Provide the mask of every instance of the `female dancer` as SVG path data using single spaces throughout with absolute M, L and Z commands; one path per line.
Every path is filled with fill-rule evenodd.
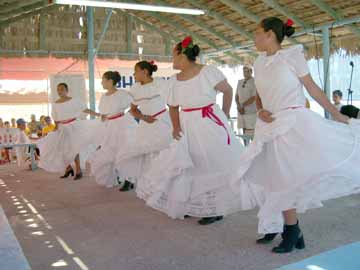
M 82 173 L 80 163 L 79 153 L 87 151 L 92 142 L 93 136 L 92 134 L 95 121 L 78 120 L 86 110 L 83 104 L 78 100 L 68 96 L 68 86 L 64 83 L 57 84 L 57 91 L 59 98 L 56 102 L 52 104 L 52 118 L 54 119 L 56 126 L 56 131 L 41 139 L 37 142 L 41 155 L 41 159 L 38 166 L 49 172 L 63 172 L 65 169 L 65 174 L 60 178 L 66 178 L 70 175 L 74 176 L 74 171 L 72 165 L 73 160 L 75 163 L 75 176 L 74 180 L 78 180 L 82 178 Z
M 117 176 L 122 178 L 132 176 L 131 173 L 139 169 L 135 167 L 137 163 L 130 160 L 126 165 L 124 164 L 116 171 L 114 167 L 114 163 L 116 154 L 116 149 L 120 148 L 132 142 L 134 136 L 133 134 L 137 124 L 131 115 L 124 113 L 129 108 L 131 100 L 130 95 L 125 91 L 116 89 L 116 85 L 120 80 L 121 78 L 119 73 L 115 71 L 108 71 L 103 74 L 102 81 L 102 87 L 108 91 L 100 98 L 99 109 L 100 113 L 88 112 L 101 117 L 103 124 L 97 129 L 95 137 L 99 140 L 99 149 L 91 155 L 88 161 L 91 167 L 91 172 L 98 184 L 103 185 L 107 187 L 111 187 L 115 185 Z
M 195 63 L 201 49 L 193 43 L 191 37 L 187 37 L 181 43 L 177 44 L 173 51 L 173 68 L 181 71 L 169 79 L 167 103 L 170 107 L 170 113 L 175 141 L 169 148 L 161 152 L 159 156 L 153 160 L 151 168 L 143 175 L 149 183 L 150 195 L 147 199 L 147 204 L 165 213 L 174 218 L 183 218 L 187 216 L 201 217 L 199 224 L 206 225 L 221 220 L 224 215 L 240 210 L 241 203 L 239 197 L 230 190 L 230 181 L 234 176 L 242 148 L 239 141 L 235 137 L 228 123 L 229 112 L 232 99 L 232 89 L 221 72 L 213 66 L 205 66 Z M 223 92 L 223 106 L 222 111 L 216 103 L 217 92 Z
M 170 120 L 163 96 L 163 90 L 167 81 L 160 79 L 153 79 L 152 74 L 157 71 L 157 67 L 153 62 L 141 61 L 135 65 L 134 76 L 137 83 L 130 90 L 130 94 L 133 98 L 130 111 L 133 116 L 140 121 L 135 134 L 135 143 L 125 145 L 119 151 L 117 157 L 117 168 L 120 169 L 126 167 L 121 163 L 130 158 L 137 158 L 141 164 L 142 168 L 146 165 L 151 158 L 148 154 L 152 154 L 164 149 L 169 146 L 171 139 Z M 137 189 L 138 195 L 142 198 L 143 185 L 138 182 Z M 121 191 L 128 191 L 131 184 L 127 181 Z M 137 176 L 140 180 L 141 170 L 137 172 Z
M 282 49 L 281 44 L 285 36 L 290 36 L 295 32 L 290 19 L 286 24 L 274 16 L 263 20 L 256 29 L 255 36 L 255 43 L 258 50 L 262 52 L 255 63 L 255 80 L 257 91 L 258 120 L 256 125 L 254 141 L 242 155 L 239 173 L 243 180 L 233 182 L 235 190 L 244 192 L 243 187 L 249 186 L 248 194 L 259 195 L 254 197 L 255 201 L 260 208 L 259 215 L 259 233 L 265 233 L 264 238 L 257 240 L 259 244 L 272 242 L 278 232 L 282 232 L 283 239 L 279 246 L 273 248 L 273 252 L 278 253 L 290 252 L 295 248 L 301 249 L 305 247 L 304 238 L 299 226 L 297 214 L 304 212 L 308 209 L 322 206 L 322 201 L 329 199 L 351 194 L 360 191 L 360 170 L 358 165 L 360 161 L 359 134 L 358 122 L 350 122 L 350 126 L 346 125 L 348 121 L 347 117 L 340 114 L 336 107 L 331 104 L 324 93 L 314 82 L 310 74 L 304 55 L 302 46 L 298 45 L 287 49 Z M 334 117 L 339 123 L 327 120 L 303 106 L 306 100 L 303 90 L 304 85 L 308 93 Z

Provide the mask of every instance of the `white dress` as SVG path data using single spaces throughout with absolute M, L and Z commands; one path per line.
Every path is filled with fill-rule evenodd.
M 127 91 L 119 90 L 110 96 L 103 94 L 99 104 L 99 110 L 101 114 L 106 114 L 108 119 L 100 124 L 96 131 L 95 137 L 96 137 L 100 148 L 91 155 L 87 161 L 89 162 L 91 169 L 91 173 L 94 177 L 96 182 L 100 185 L 107 187 L 113 187 L 116 183 L 117 176 L 122 178 L 131 177 L 139 168 L 137 163 L 131 160 L 123 161 L 122 165 L 117 170 L 114 165 L 116 154 L 124 145 L 132 144 L 134 140 L 134 132 L 137 124 L 133 117 L 129 113 L 124 113 L 129 107 L 131 100 L 131 98 Z
M 261 98 L 264 109 L 272 112 L 276 120 L 271 123 L 266 123 L 258 119 L 255 130 L 255 138 L 242 155 L 238 172 L 241 179 L 234 181 L 232 185 L 235 191 L 252 195 L 252 200 L 248 200 L 247 208 L 259 206 L 259 233 L 266 233 L 281 232 L 283 228 L 282 211 L 296 208 L 298 213 L 302 213 L 309 209 L 322 206 L 322 202 L 329 199 L 360 192 L 360 151 L 359 147 L 360 125 L 358 120 L 351 120 L 349 125 L 327 120 L 308 109 L 304 108 L 305 100 L 302 82 L 298 79 L 309 73 L 301 45 L 281 50 L 272 56 L 260 55 L 255 63 L 255 78 L 257 90 Z
M 253 129 L 255 128 L 256 118 L 257 118 L 256 111 L 256 106 L 255 102 L 245 107 L 245 114 L 241 115 L 243 114 L 238 113 L 238 118 L 237 123 L 238 129 Z M 241 80 L 238 82 L 237 89 L 237 94 L 239 97 L 239 101 L 240 103 L 244 103 L 246 101 L 250 98 L 256 95 L 256 90 L 254 78 L 251 78 L 245 82 L 245 80 Z
M 163 96 L 163 90 L 166 84 L 166 81 L 162 79 L 154 79 L 153 82 L 143 85 L 137 84 L 132 87 L 129 92 L 133 99 L 132 104 L 137 105 L 142 114 L 154 116 L 158 120 L 151 124 L 144 121 L 140 121 L 135 131 L 133 138 L 132 143 L 125 144 L 118 151 L 116 158 L 116 168 L 124 167 L 123 165 L 124 161 L 132 159 L 136 163 L 141 163 L 140 168 L 134 178 L 128 180 L 135 181 L 135 177 L 139 179 L 151 159 L 152 155 L 169 146 L 172 138 L 171 131 L 171 125 L 169 116 Z M 142 185 L 138 180 L 137 185 L 137 191 L 142 190 Z
M 232 132 L 224 112 L 215 104 L 217 91 L 213 88 L 226 77 L 214 66 L 204 66 L 198 75 L 186 81 L 178 81 L 176 75 L 170 78 L 167 103 L 172 106 L 180 106 L 182 110 L 180 114 L 180 119 L 183 136 L 178 142 L 174 140 L 169 148 L 161 152 L 151 163 L 151 167 L 143 176 L 148 184 L 148 195 L 145 199 L 148 205 L 165 213 L 172 218 L 182 218 L 186 215 L 197 217 L 209 217 L 230 214 L 241 209 L 241 198 L 230 189 L 230 182 L 235 175 L 238 165 L 242 147 Z M 186 112 L 187 109 L 200 108 L 207 106 L 205 110 L 197 110 Z
M 76 155 L 84 152 L 88 152 L 92 145 L 93 141 L 93 134 L 97 124 L 96 121 L 84 120 L 78 120 L 84 116 L 83 112 L 86 108 L 81 101 L 77 99 L 70 99 L 69 101 L 62 103 L 52 103 L 52 117 L 55 121 L 60 122 L 56 131 L 50 133 L 45 137 L 36 142 L 40 151 L 40 159 L 39 166 L 45 170 L 51 172 L 64 172 L 67 166 L 73 163 Z

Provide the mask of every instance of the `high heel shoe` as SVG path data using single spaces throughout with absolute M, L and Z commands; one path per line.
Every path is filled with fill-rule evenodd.
M 81 172 L 79 173 L 77 173 L 74 178 L 74 181 L 79 180 L 83 177 L 83 173 Z
M 223 219 L 223 216 L 216 216 L 212 217 L 205 217 L 199 220 L 198 223 L 198 224 L 203 225 L 208 225 L 221 220 Z
M 279 246 L 273 248 L 272 251 L 275 253 L 287 253 L 292 252 L 294 248 L 299 249 L 303 249 L 305 248 L 305 244 L 303 234 L 300 229 L 298 223 L 294 225 L 285 225 L 285 229 L 283 235 L 283 239 L 281 242 Z
M 128 191 L 132 189 L 134 189 L 134 184 L 133 184 L 127 180 L 125 180 L 123 187 L 119 189 L 119 191 L 124 192 Z
M 70 175 L 73 176 L 74 176 L 74 170 L 72 169 L 68 170 L 67 170 L 64 175 L 59 178 L 63 178 L 62 179 L 69 177 Z

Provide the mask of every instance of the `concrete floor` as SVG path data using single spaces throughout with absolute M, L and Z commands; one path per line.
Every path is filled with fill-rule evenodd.
M 310 211 L 300 218 L 307 245 L 307 249 L 284 255 L 275 255 L 270 252 L 273 245 L 259 246 L 255 244 L 257 225 L 256 211 L 243 212 L 227 217 L 224 221 L 208 226 L 198 226 L 195 219 L 173 220 L 162 214 L 145 206 L 143 202 L 137 198 L 133 192 L 121 193 L 116 189 L 107 189 L 97 186 L 91 178 L 87 177 L 80 181 L 61 180 L 58 175 L 46 173 L 40 169 L 34 172 L 19 169 L 13 165 L 2 165 L 0 169 L 0 178 L 6 183 L 0 186 L 0 202 L 33 270 L 49 270 L 53 269 L 78 270 L 201 270 L 237 269 L 242 270 L 270 270 L 352 242 L 360 241 L 360 195 L 329 201 L 323 208 Z

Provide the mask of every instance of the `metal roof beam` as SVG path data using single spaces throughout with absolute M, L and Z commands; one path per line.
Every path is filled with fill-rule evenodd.
M 244 4 L 230 0 L 220 0 L 223 4 L 228 6 L 232 8 L 232 9 L 236 11 L 243 16 L 255 22 L 260 22 L 261 18 L 257 15 L 248 10 Z
M 30 1 L 25 2 L 27 3 L 16 4 L 12 4 L 5 7 L 2 7 L 0 10 L 0 16 L 2 17 L 6 16 L 5 17 L 13 16 L 12 15 L 21 13 L 26 12 L 35 8 L 48 5 L 48 1 L 42 0 L 35 0 Z
M 53 9 L 57 8 L 57 5 L 51 4 L 46 6 L 38 8 L 38 9 L 21 14 L 10 18 L 2 21 L 0 21 L 0 26 L 5 27 L 12 23 L 22 19 L 36 15 L 38 15 L 41 11 L 46 12 L 44 11 L 49 11 Z
M 261 21 L 261 17 L 250 11 L 242 4 L 238 2 L 236 2 L 232 0 L 220 0 L 222 3 L 228 6 L 243 16 L 253 21 L 258 23 Z M 299 42 L 292 38 L 289 38 L 288 41 L 294 44 L 299 44 Z
M 226 18 L 221 14 L 217 12 L 207 9 L 200 3 L 196 0 L 184 0 L 187 2 L 196 7 L 200 8 L 206 12 L 206 15 L 211 17 L 217 20 L 233 30 L 234 31 L 241 35 L 246 36 L 247 38 L 252 40 L 253 38 L 253 34 L 242 27 L 238 25 L 230 20 Z
M 345 18 L 341 12 L 335 10 L 330 6 L 328 4 L 321 0 L 310 0 L 310 2 L 317 6 L 320 9 L 328 14 L 332 17 L 337 20 L 341 20 L 345 19 Z M 360 31 L 359 27 L 358 27 L 350 25 L 346 27 L 352 32 L 358 36 L 360 36 Z
M 153 24 L 148 22 L 140 17 L 130 12 L 120 11 L 122 10 L 118 10 L 116 11 L 117 13 L 119 12 L 125 15 L 129 15 L 130 16 L 136 21 L 142 24 L 150 30 L 158 33 L 164 38 L 169 38 L 174 41 L 177 42 L 181 41 L 179 40 L 181 39 L 175 36 L 170 33 L 166 32 L 160 28 Z
M 241 44 L 234 43 L 232 40 L 226 37 L 221 33 L 214 30 L 215 29 L 207 25 L 202 21 L 194 17 L 195 16 L 183 15 L 179 14 L 180 17 L 189 22 L 196 25 L 205 31 L 215 36 L 221 40 L 225 42 L 234 47 L 237 46 L 241 46 Z M 155 0 L 156 3 L 163 4 L 163 5 L 168 3 L 162 0 Z M 256 56 L 256 54 L 252 52 L 252 56 Z
M 215 36 L 221 40 L 233 46 L 234 44 L 232 40 L 224 36 L 223 34 L 216 31 L 212 28 L 207 25 L 202 21 L 198 19 L 197 20 L 194 16 L 184 15 L 179 14 L 177 15 L 188 22 L 192 23 L 209 33 Z M 162 0 L 155 0 L 155 2 L 159 4 L 165 5 L 168 3 Z
M 208 45 L 216 50 L 217 50 L 221 49 L 212 41 L 192 31 L 185 29 L 179 25 L 175 22 L 166 17 L 155 12 L 144 12 L 147 14 L 166 24 L 171 26 L 179 31 L 191 36 L 196 39 Z M 238 56 L 232 53 L 229 52 L 225 53 L 238 61 L 239 61 L 243 60 Z M 131 0 L 127 2 L 139 3 L 138 2 L 140 1 L 136 0 Z
M 322 30 L 325 26 L 325 28 L 338 27 L 351 24 L 358 23 L 360 22 L 360 16 L 352 18 L 350 18 L 333 22 L 334 23 L 328 23 L 314 27 L 311 27 L 295 33 L 293 36 L 298 37 L 296 36 L 301 36 L 307 34 L 311 34 L 317 31 L 318 31 Z M 222 49 L 215 52 L 209 52 L 208 55 L 213 55 L 218 53 L 222 53 L 227 51 L 236 50 L 247 49 L 253 46 L 254 46 L 254 42 L 248 42 L 248 43 L 242 46 L 231 48 Z

